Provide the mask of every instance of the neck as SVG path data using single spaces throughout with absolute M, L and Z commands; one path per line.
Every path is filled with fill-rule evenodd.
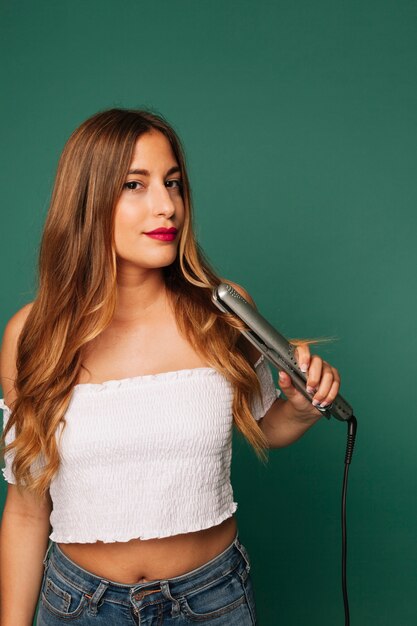
M 120 268 L 117 278 L 117 302 L 115 311 L 113 321 L 117 323 L 127 323 L 139 320 L 152 313 L 155 308 L 166 301 L 167 295 L 162 269 Z

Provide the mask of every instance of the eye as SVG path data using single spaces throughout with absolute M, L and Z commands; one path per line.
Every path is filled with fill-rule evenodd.
M 126 183 L 123 186 L 124 189 L 132 190 L 136 190 L 137 188 L 136 189 L 135 185 L 140 185 L 142 184 L 137 181 L 130 181 Z
M 182 181 L 179 179 L 174 179 L 166 181 L 168 185 L 169 184 L 174 183 L 174 186 L 170 186 L 170 188 L 181 189 L 182 189 Z

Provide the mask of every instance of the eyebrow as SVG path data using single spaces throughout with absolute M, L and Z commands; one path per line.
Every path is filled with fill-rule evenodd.
M 150 177 L 150 173 L 148 170 L 144 169 L 134 169 L 128 171 L 128 175 L 133 174 L 137 174 L 146 176 Z M 174 173 L 180 173 L 181 171 L 179 166 L 174 166 L 170 168 L 166 174 L 166 176 L 168 176 Z

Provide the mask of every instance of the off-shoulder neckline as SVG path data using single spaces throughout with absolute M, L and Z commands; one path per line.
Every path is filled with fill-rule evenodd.
M 126 384 L 149 380 L 177 378 L 181 376 L 188 377 L 202 373 L 219 373 L 214 367 L 197 367 L 195 368 L 187 368 L 163 372 L 159 372 L 154 374 L 147 374 L 117 379 L 111 379 L 98 383 L 79 383 L 73 386 L 73 390 L 96 389 L 107 388 L 124 386 Z M 256 367 L 264 360 L 264 355 L 262 354 L 253 366 Z
M 142 381 L 146 382 L 147 381 L 169 379 L 184 377 L 189 377 L 197 374 L 200 372 L 214 373 L 218 371 L 212 367 L 198 367 L 196 368 L 189 368 L 156 373 L 154 374 L 147 374 L 117 379 L 111 379 L 98 383 L 79 383 L 73 386 L 73 391 L 95 390 L 122 387 Z
M 206 373 L 211 374 L 219 373 L 214 367 L 197 367 L 195 368 L 188 368 L 163 372 L 135 376 L 118 379 L 111 379 L 98 383 L 79 383 L 73 386 L 73 391 L 77 393 L 85 391 L 97 391 L 123 387 L 131 385 L 141 381 L 165 380 L 170 379 L 177 379 L 181 377 L 186 378 Z M 262 354 L 253 366 L 256 367 L 262 363 L 266 357 Z M 10 411 L 3 398 L 0 398 L 0 407 Z

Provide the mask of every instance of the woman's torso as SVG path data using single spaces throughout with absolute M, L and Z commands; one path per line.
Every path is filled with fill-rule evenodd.
M 128 584 L 178 576 L 198 567 L 215 557 L 231 544 L 236 534 L 237 526 L 235 517 L 231 516 L 218 525 L 198 531 L 161 538 L 143 540 L 135 538 L 126 542 L 102 543 L 59 543 L 62 552 L 81 567 L 97 575 L 113 581 Z M 140 319 L 132 322 L 113 322 L 97 339 L 90 343 L 83 357 L 83 364 L 88 370 L 82 368 L 78 383 L 99 383 L 104 381 L 189 368 L 207 367 L 208 365 L 179 332 L 173 311 L 164 300 L 141 315 Z

